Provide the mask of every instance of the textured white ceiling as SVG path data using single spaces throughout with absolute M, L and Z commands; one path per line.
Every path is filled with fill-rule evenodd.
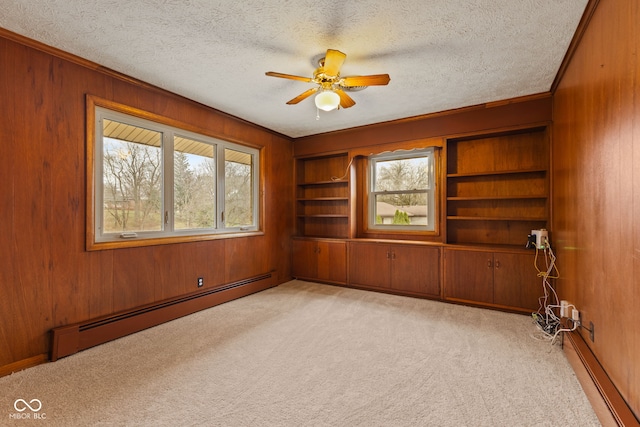
M 53 46 L 238 117 L 292 137 L 296 137 L 419 115 L 548 91 L 556 74 L 588 0 L 423 0 L 401 1 L 362 0 L 280 0 L 272 2 L 229 0 L 2 0 L 0 27 Z M 357 104 L 352 108 L 320 113 L 320 120 L 316 120 L 316 110 L 312 97 L 296 105 L 285 105 L 287 101 L 313 86 L 307 83 L 264 76 L 266 70 L 311 77 L 317 59 L 328 47 L 348 54 L 340 75 L 390 74 L 389 86 L 372 87 L 350 94 Z

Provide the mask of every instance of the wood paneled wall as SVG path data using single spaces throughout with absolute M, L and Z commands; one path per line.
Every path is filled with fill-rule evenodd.
M 590 341 L 588 331 L 581 331 L 583 337 L 637 417 L 640 418 L 640 62 L 638 56 L 640 49 L 640 3 L 636 0 L 600 0 L 558 83 L 554 96 L 553 157 L 553 203 L 552 236 L 561 276 L 558 281 L 559 295 L 580 309 L 583 324 L 594 323 L 594 341 Z
M 49 348 L 49 329 L 196 291 L 196 277 L 203 277 L 207 288 L 275 270 L 277 284 L 290 279 L 290 239 L 293 228 L 292 202 L 293 146 L 290 139 L 142 83 L 102 70 L 96 65 L 26 40 L 2 30 L 0 39 L 0 368 L 29 359 L 41 360 Z M 264 236 L 90 252 L 85 251 L 85 97 L 87 93 L 161 115 L 202 128 L 221 138 L 226 137 L 265 147 L 264 219 Z
M 260 273 L 265 269 L 277 271 L 279 283 L 289 278 L 290 238 L 294 222 L 291 208 L 293 150 L 289 139 L 135 81 L 119 78 L 88 63 L 78 62 L 22 42 L 18 36 L 0 33 L 0 367 L 39 357 L 49 349 L 49 329 L 193 291 L 195 277 L 204 276 L 207 287 Z M 552 243 L 557 254 L 561 277 L 558 281 L 560 296 L 578 306 L 585 324 L 595 323 L 595 342 L 582 335 L 636 415 L 640 416 L 640 185 L 640 30 L 640 4 L 635 0 L 600 0 L 580 42 L 560 77 L 553 98 L 552 201 Z M 85 127 L 85 93 L 92 94 L 206 128 L 215 133 L 261 145 L 266 149 L 265 219 L 265 236 L 140 248 L 88 252 L 84 251 Z M 545 122 L 549 119 L 551 97 L 542 96 L 298 139 L 295 143 L 295 155 L 306 155 L 422 138 L 460 134 Z
M 547 125 L 551 117 L 551 93 L 543 93 L 494 103 L 480 105 L 377 124 L 295 139 L 294 155 L 299 156 L 349 150 L 357 152 L 378 145 L 387 145 L 397 142 L 406 142 L 439 137 L 452 137 L 470 134 L 481 134 L 493 131 Z

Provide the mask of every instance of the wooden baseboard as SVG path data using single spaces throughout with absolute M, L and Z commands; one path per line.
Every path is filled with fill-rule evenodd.
M 638 427 L 640 423 L 610 379 L 580 334 L 573 332 L 563 333 L 563 347 L 565 354 L 573 369 L 602 425 L 606 427 L 613 426 Z
M 144 306 L 96 319 L 92 319 L 84 322 L 59 327 L 52 329 L 51 361 L 55 361 L 59 358 L 68 356 L 86 349 L 196 312 L 205 309 L 275 286 L 275 275 L 271 272 L 259 276 L 228 284 L 219 288 L 210 289 Z
M 44 363 L 48 361 L 48 354 L 40 354 L 35 356 L 25 359 L 6 365 L 0 367 L 0 377 L 6 376 L 11 374 L 40 364 Z

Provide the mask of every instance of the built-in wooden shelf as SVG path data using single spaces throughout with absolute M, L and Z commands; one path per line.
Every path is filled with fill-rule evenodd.
M 482 171 L 478 172 L 456 173 L 448 173 L 446 178 L 459 178 L 472 177 L 485 176 L 502 175 L 523 174 L 546 173 L 547 169 L 531 168 L 530 169 L 508 170 L 502 170 Z
M 519 195 L 515 196 L 476 196 L 454 197 L 447 197 L 448 201 L 473 201 L 496 200 L 507 200 L 530 199 L 547 199 L 547 196 L 539 195 Z
M 332 185 L 344 185 L 348 184 L 348 181 L 340 180 L 331 180 L 327 181 L 305 182 L 297 184 L 300 186 L 311 186 Z
M 312 157 L 297 158 L 295 165 L 296 187 L 295 191 L 296 209 L 295 214 L 297 219 L 296 228 L 296 236 L 303 237 L 348 238 L 350 214 L 349 179 L 335 179 L 334 177 L 345 176 L 349 163 L 347 152 L 335 154 Z
M 446 219 L 456 221 L 525 221 L 546 222 L 548 218 L 534 218 L 512 217 L 490 217 L 468 216 L 448 216 Z
M 315 198 L 300 198 L 296 199 L 297 201 L 304 202 L 314 202 L 333 201 L 341 201 L 348 202 L 349 198 L 345 197 L 317 197 Z
M 347 215 L 327 214 L 308 214 L 310 215 L 304 214 L 299 214 L 298 217 L 305 218 L 344 218 L 348 219 L 350 217 Z
M 447 141 L 446 178 L 446 216 L 447 244 L 457 244 L 522 246 L 532 229 L 549 228 L 549 135 L 545 127 L 496 135 L 455 138 Z

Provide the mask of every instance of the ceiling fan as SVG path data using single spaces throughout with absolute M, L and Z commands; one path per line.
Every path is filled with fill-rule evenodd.
M 312 78 L 274 72 L 269 71 L 265 73 L 268 76 L 283 78 L 307 82 L 316 84 L 317 86 L 306 91 L 286 103 L 290 105 L 296 104 L 317 92 L 319 92 L 315 99 L 316 106 L 325 111 L 330 111 L 339 107 L 344 108 L 348 108 L 354 106 L 355 102 L 345 91 L 345 89 L 362 89 L 368 86 L 377 85 L 387 85 L 390 80 L 389 74 L 383 74 L 360 76 L 354 76 L 340 77 L 340 69 L 346 58 L 346 54 L 334 49 L 328 49 L 324 58 L 320 59 L 318 68 L 314 72 Z

